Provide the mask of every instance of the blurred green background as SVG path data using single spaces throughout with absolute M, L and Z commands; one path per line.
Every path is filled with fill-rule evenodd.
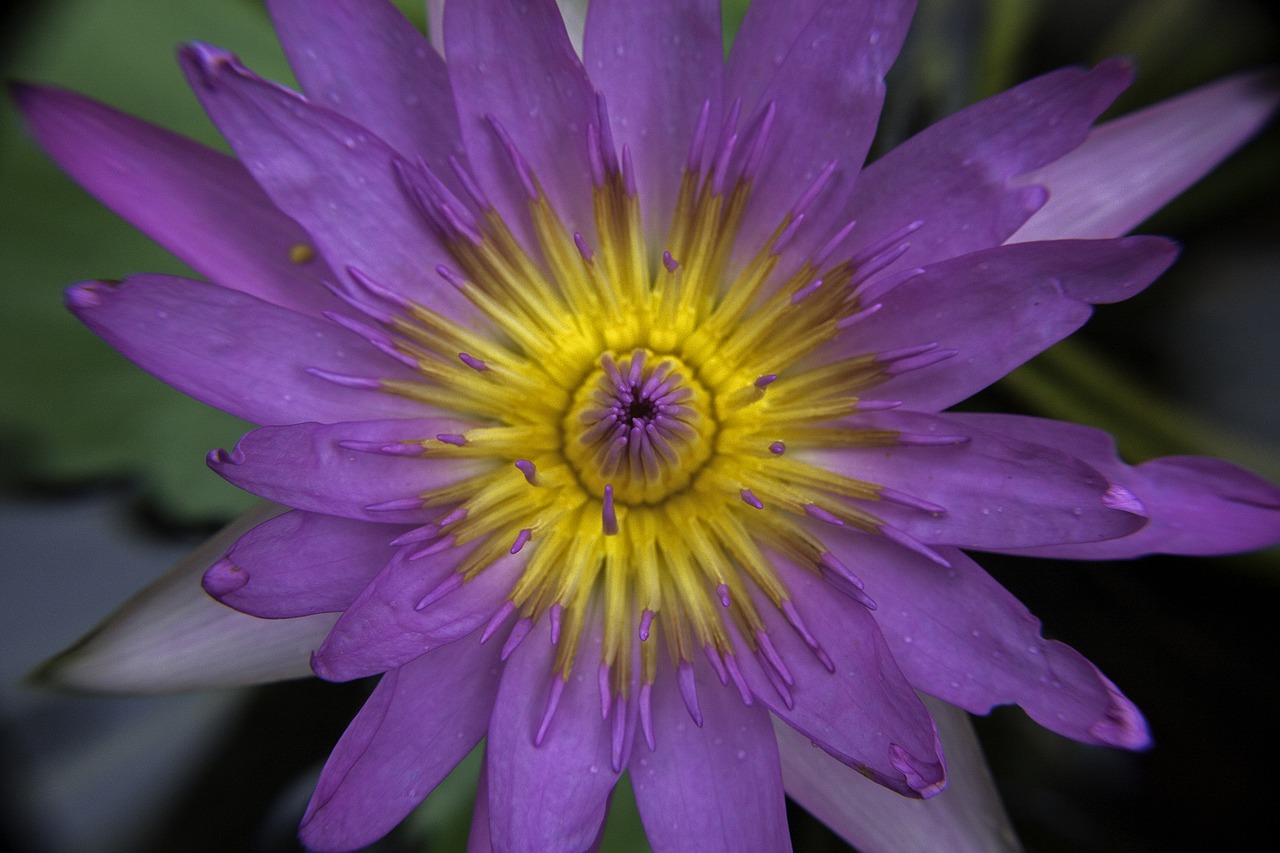
M 205 469 L 204 451 L 233 443 L 248 426 L 185 398 L 138 371 L 79 326 L 61 305 L 64 286 L 88 278 L 120 278 L 134 271 L 186 272 L 181 265 L 104 209 L 59 173 L 28 140 L 7 101 L 0 111 L 0 517 L 6 520 L 2 570 L 10 586 L 4 678 L 11 680 L 84 630 L 199 535 L 248 506 L 249 500 Z M 1223 849 L 1266 823 L 1274 787 L 1270 771 L 1280 757 L 1271 728 L 1280 699 L 1275 630 L 1280 562 L 1275 549 L 1266 554 L 1216 560 L 1160 559 L 1087 565 L 984 558 L 983 562 L 1045 621 L 1047 635 L 1072 643 L 1108 673 L 1149 716 L 1158 747 L 1142 756 L 1092 749 L 1047 734 L 1006 708 L 979 726 L 1012 817 L 1029 850 Z M 1185 245 L 1181 261 L 1156 287 L 1125 304 L 1104 308 L 1085 331 L 982 396 L 979 407 L 1032 412 L 1092 423 L 1116 431 L 1129 461 L 1184 451 L 1224 456 L 1280 479 L 1280 134 L 1274 126 L 1139 231 L 1172 235 Z M 115 728 L 120 700 L 70 700 L 75 708 L 6 688 L 0 695 L 0 784 L 2 840 L 19 850 L 287 850 L 316 771 L 370 686 L 310 682 L 184 700 L 170 712 L 141 711 Z M 1120 114 L 1236 70 L 1277 62 L 1277 13 L 1261 0 L 922 0 L 910 41 L 893 73 L 877 152 L 975 99 L 1061 65 L 1126 55 L 1136 58 L 1139 80 L 1115 107 Z M 212 144 L 220 143 L 178 74 L 172 48 L 192 38 L 229 47 L 266 77 L 292 82 L 258 0 L 49 0 L 8 6 L 0 30 L 0 72 L 6 78 L 58 83 Z M 462 849 L 473 767 L 376 849 L 390 851 Z M 186 744 L 181 766 L 77 834 L 49 825 L 75 821 L 76 796 L 93 797 L 95 781 Z M 644 850 L 628 795 L 620 791 L 605 850 Z M 840 850 L 842 843 L 797 811 L 793 823 L 797 850 Z M 112 748 L 84 741 L 85 731 L 106 732 Z M 740 20 L 742 3 L 729 0 L 725 21 Z M 417 4 L 400 3 L 421 24 Z

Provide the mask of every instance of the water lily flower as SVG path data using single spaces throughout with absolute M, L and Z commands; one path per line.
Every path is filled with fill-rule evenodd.
M 967 555 L 970 550 L 1105 560 L 1155 552 L 1211 555 L 1280 541 L 1280 490 L 1221 460 L 1168 457 L 1129 467 L 1097 429 L 1024 417 L 944 412 L 1083 325 L 1095 305 L 1133 297 L 1174 261 L 1170 240 L 1123 235 L 1254 132 L 1277 101 L 1260 77 L 1237 77 L 1095 129 L 1093 123 L 1132 78 L 1125 61 L 1051 72 L 959 112 L 866 165 L 890 67 L 912 19 L 910 0 L 756 0 L 725 60 L 716 0 L 595 0 L 577 53 L 552 0 L 467 0 L 443 8 L 443 54 L 383 0 L 271 0 L 268 5 L 303 94 L 259 78 L 224 49 L 191 43 L 179 55 L 194 92 L 235 153 L 233 159 L 67 91 L 26 85 L 16 92 L 35 137 L 74 178 L 208 279 L 145 275 L 75 285 L 67 300 L 82 322 L 148 372 L 202 401 L 262 426 L 208 459 L 217 474 L 270 502 L 51 669 L 63 683 L 120 690 L 241 683 L 311 671 L 331 681 L 383 676 L 326 763 L 300 832 L 315 850 L 353 850 L 389 832 L 481 740 L 487 744 L 472 833 L 473 849 L 581 851 L 596 843 L 615 782 L 628 771 L 649 840 L 657 850 L 788 850 L 784 791 L 867 850 L 1008 845 L 997 820 L 943 794 L 954 729 L 948 705 L 979 714 L 1012 702 L 1046 728 L 1086 743 L 1140 750 L 1150 739 L 1140 711 L 1079 652 L 1041 637 L 1038 622 Z

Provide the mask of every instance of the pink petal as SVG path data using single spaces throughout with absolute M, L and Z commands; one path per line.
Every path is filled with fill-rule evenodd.
M 897 411 L 863 415 L 841 423 L 920 436 L 964 436 L 967 442 L 947 444 L 905 444 L 897 447 L 833 448 L 798 452 L 797 456 L 827 470 L 881 485 L 942 507 L 945 511 L 935 512 L 888 501 L 849 501 L 922 542 L 980 549 L 1024 547 L 1015 543 L 1054 545 L 1063 542 L 1091 542 L 1129 535 L 1146 523 L 1139 508 L 1115 508 L 1111 483 L 1098 471 L 1049 440 L 1033 445 L 1026 436 L 1017 439 L 947 415 L 929 415 Z
M 578 653 L 578 662 L 564 689 L 541 744 L 535 743 L 544 715 L 552 682 L 560 679 L 552 670 L 556 649 L 550 642 L 548 623 L 542 619 L 510 658 L 503 673 L 490 727 L 487 754 L 489 789 L 490 828 L 494 849 L 576 853 L 589 847 L 596 839 L 605 816 L 608 799 L 619 774 L 612 769 L 610 723 L 602 720 L 594 662 L 599 660 L 600 632 L 589 630 Z M 634 711 L 628 708 L 627 749 L 634 734 Z
M 420 603 L 452 578 L 457 567 L 479 543 L 470 543 L 426 557 L 411 559 L 419 546 L 409 546 L 388 563 L 341 616 L 313 658 L 313 670 L 324 679 L 340 681 L 363 677 L 406 664 L 427 650 L 451 644 L 489 622 L 509 594 L 529 554 L 505 556 L 480 572 L 477 576 L 418 610 Z M 504 636 L 501 632 L 488 642 L 501 648 Z
M 995 705 L 1017 703 L 1035 722 L 1081 742 L 1136 749 L 1149 745 L 1149 735 L 1140 713 L 1089 661 L 1067 645 L 1041 637 L 1039 621 L 1016 599 L 959 550 L 939 549 L 951 564 L 949 570 L 883 541 L 833 531 L 822 538 L 838 559 L 855 569 L 878 606 L 873 614 L 906 678 L 917 688 L 973 712 L 988 713 Z
M 1019 178 L 1019 183 L 1044 185 L 1049 191 L 1049 202 L 1009 239 L 1012 243 L 1048 239 L 1117 237 L 1128 232 L 1213 168 L 1248 139 L 1269 119 L 1280 99 L 1273 73 L 1255 73 L 1226 78 L 1095 128 L 1085 143 L 1065 156 Z
M 803 735 L 778 722 L 775 726 L 787 794 L 850 843 L 866 853 L 933 853 L 942 849 L 952 853 L 1015 853 L 1022 849 L 1007 819 L 986 765 L 985 758 L 965 712 L 928 696 L 922 698 L 936 724 L 947 755 L 948 781 L 946 789 L 926 801 L 901 796 L 857 774 L 811 744 Z
M 661 666 L 652 696 L 652 716 L 656 750 L 637 743 L 629 770 L 648 841 L 657 850 L 696 853 L 752 851 L 791 851 L 777 749 L 768 711 L 758 706 L 745 706 L 735 689 L 721 685 L 707 664 L 698 662 L 698 698 L 704 724 L 694 725 L 682 700 L 671 667 Z
M 723 45 L 720 33 L 720 0 L 664 0 L 637 4 L 631 0 L 597 0 L 589 6 L 584 66 L 606 98 L 613 137 L 618 146 L 628 145 L 633 154 L 646 232 L 660 239 L 667 234 L 690 145 L 704 102 L 711 101 L 710 120 L 713 126 L 719 122 Z
M 390 2 L 379 0 L 272 0 L 267 4 L 285 52 L 305 94 L 311 101 L 337 111 L 368 128 L 410 160 L 419 156 L 449 179 L 448 157 L 464 155 L 445 64 L 423 36 Z
M 341 304 L 319 285 L 332 274 L 320 258 L 298 264 L 289 257 L 294 247 L 311 243 L 305 231 L 277 209 L 240 164 L 226 156 L 178 135 L 73 93 L 49 87 L 15 86 L 15 98 L 37 140 L 63 169 L 105 204 L 210 280 L 300 313 L 316 316 Z
M 1029 549 L 1025 552 L 1041 556 L 1077 559 L 1123 559 L 1153 553 L 1216 555 L 1267 547 L 1280 542 L 1280 490 L 1255 475 L 1222 460 L 1204 457 L 1180 456 L 1157 458 L 1132 467 L 1118 459 L 1113 438 L 1105 432 L 1082 425 L 1019 416 L 962 414 L 957 417 L 961 423 L 973 424 L 1009 435 L 1049 443 L 1083 459 L 1136 498 L 1151 521 L 1139 531 L 1123 538 L 1102 542 Z
M 205 403 L 258 424 L 286 424 L 309 420 L 332 422 L 357 418 L 401 416 L 428 412 L 423 405 L 390 394 L 346 387 L 307 372 L 312 368 L 345 375 L 408 379 L 414 376 L 410 369 L 374 349 L 367 341 L 329 321 L 267 303 L 251 295 L 210 284 L 169 276 L 145 274 L 130 277 L 121 283 L 89 282 L 74 286 L 68 293 L 69 307 L 84 324 L 135 363 L 158 378 Z
M 150 586 L 141 591 L 67 651 L 45 663 L 34 677 L 39 681 L 74 690 L 110 693 L 154 693 L 248 685 L 308 676 L 308 658 L 330 629 L 336 617 L 326 614 L 286 620 L 265 620 L 246 615 L 219 603 L 206 594 L 199 583 L 203 573 L 243 533 L 281 511 L 279 507 L 262 504 L 221 531 Z
M 409 506 L 395 509 L 370 509 L 395 501 L 416 499 L 420 494 L 455 482 L 476 473 L 485 463 L 473 460 L 425 459 L 348 449 L 343 442 L 384 445 L 434 438 L 438 434 L 463 432 L 468 425 L 461 421 L 438 419 L 410 419 L 327 424 L 305 423 L 260 428 L 245 435 L 231 451 L 219 450 L 210 454 L 209 465 L 214 471 L 242 489 L 297 509 L 375 522 L 423 524 L 440 512 Z
M 389 542 L 407 529 L 402 526 L 376 524 L 295 510 L 268 521 L 248 532 L 204 575 L 203 584 L 208 593 L 230 607 L 263 618 L 284 618 L 345 610 L 395 553 Z
M 301 837 L 310 850 L 352 850 L 370 844 L 390 831 L 432 791 L 484 736 L 498 686 L 498 646 L 482 646 L 474 638 L 422 656 L 403 667 L 387 673 L 343 735 L 327 761 L 302 822 Z

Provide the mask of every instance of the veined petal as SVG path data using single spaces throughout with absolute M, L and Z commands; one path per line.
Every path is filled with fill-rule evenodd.
M 12 90 L 34 136 L 58 164 L 98 199 L 207 278 L 280 306 L 314 316 L 341 305 L 319 283 L 333 274 L 319 257 L 297 262 L 293 250 L 309 246 L 308 234 L 274 206 L 240 163 L 227 156 L 164 129 L 116 111 L 91 99 L 51 87 L 19 85 Z
M 228 526 L 152 584 L 129 600 L 71 648 L 45 663 L 31 676 L 37 682 L 80 691 L 107 693 L 155 693 L 247 685 L 308 676 L 308 658 L 332 626 L 335 616 L 326 614 L 287 620 L 264 620 L 243 614 L 210 598 L 201 587 L 200 577 L 242 533 L 280 512 L 282 508 L 264 503 Z
M 349 282 L 351 266 L 406 298 L 416 300 L 463 321 L 476 322 L 472 307 L 459 295 L 441 283 L 433 269 L 449 257 L 411 201 L 395 169 L 398 154 L 370 130 L 337 113 L 311 103 L 287 89 L 253 75 L 232 54 L 207 45 L 194 44 L 180 50 L 180 58 L 195 94 L 242 162 L 276 204 L 305 229 L 323 257 L 343 280 Z
M 557 648 L 551 643 L 547 620 L 541 620 L 511 656 L 503 673 L 489 729 L 487 756 L 489 791 L 490 829 L 495 849 L 515 853 L 578 853 L 594 843 L 604 820 L 608 798 L 620 774 L 612 767 L 610 722 L 601 721 L 598 682 L 590 666 L 577 666 L 564 684 L 550 721 L 543 727 L 551 692 L 560 675 L 551 671 Z M 590 629 L 578 654 L 581 663 L 599 660 L 600 637 Z M 635 726 L 633 709 L 628 708 L 624 752 L 629 750 Z
M 374 524 L 295 510 L 265 522 L 247 533 L 204 575 L 203 584 L 208 593 L 226 605 L 260 618 L 286 618 L 345 610 L 396 552 L 389 542 L 408 529 L 403 526 Z
M 408 368 L 374 349 L 367 341 L 329 321 L 277 306 L 236 290 L 172 276 L 147 274 L 132 276 L 121 283 L 86 282 L 68 291 L 68 305 L 80 320 L 129 359 L 168 384 L 212 406 L 258 424 L 284 424 L 310 420 L 330 422 L 377 416 L 422 415 L 425 406 L 391 394 L 345 387 L 308 372 L 310 368 L 338 374 L 405 379 L 414 375 Z
M 239 487 L 266 498 L 302 510 L 378 522 L 421 524 L 440 512 L 421 507 L 377 508 L 393 501 L 409 501 L 428 491 L 464 479 L 476 471 L 476 465 L 466 461 L 415 458 L 349 449 L 343 442 L 387 445 L 433 438 L 436 434 L 461 432 L 468 424 L 450 419 L 406 419 L 328 424 L 305 423 L 261 428 L 246 434 L 231 451 L 220 450 L 210 453 L 209 464 L 214 471 Z
M 945 785 L 945 772 L 933 722 L 906 678 L 902 675 L 874 619 L 864 606 L 832 591 L 830 585 L 776 553 L 769 556 L 791 595 L 794 605 L 834 664 L 835 672 L 829 671 L 773 606 L 760 606 L 771 641 L 795 679 L 789 690 L 794 706 L 788 707 L 754 656 L 741 655 L 738 662 L 753 694 L 782 720 L 847 765 L 884 786 L 910 797 L 930 797 Z M 746 643 L 738 642 L 738 648 L 751 648 Z
M 745 706 L 735 689 L 718 683 L 708 665 L 696 664 L 701 727 L 693 724 L 670 669 L 660 669 L 652 694 L 652 715 L 656 749 L 652 751 L 638 744 L 629 771 L 647 837 L 654 849 L 695 853 L 751 851 L 791 851 L 777 748 L 768 712 L 761 706 Z
M 443 17 L 450 75 L 464 139 L 476 177 L 511 229 L 528 240 L 527 197 L 493 121 L 502 126 L 571 230 L 594 235 L 587 128 L 597 117 L 595 92 L 567 35 L 554 0 L 533 0 L 520 4 L 497 0 L 471 0 L 447 4 Z
M 1067 542 L 1094 542 L 1129 535 L 1146 524 L 1139 507 L 1115 508 L 1112 484 L 1104 475 L 1051 441 L 1037 443 L 986 430 L 971 421 L 953 420 L 951 415 L 929 415 L 910 412 L 882 412 L 854 417 L 843 423 L 916 435 L 964 436 L 965 442 L 866 448 L 848 447 L 803 451 L 801 456 L 821 468 L 881 485 L 943 507 L 944 511 L 934 512 L 885 501 L 850 501 L 924 543 L 982 549 L 998 549 Z
M 949 548 L 939 549 L 952 566 L 948 569 L 880 541 L 868 543 L 840 531 L 825 536 L 825 542 L 839 559 L 853 561 L 869 595 L 878 603 L 873 615 L 906 677 L 915 687 L 972 712 L 985 714 L 998 704 L 1018 704 L 1032 719 L 1049 729 L 1082 742 L 1135 749 L 1149 745 L 1150 739 L 1141 714 L 1089 661 L 1067 645 L 1041 637 L 1039 622 L 1024 606 L 962 552 Z
M 606 98 L 613 137 L 618 146 L 628 145 L 633 155 L 645 229 L 652 239 L 665 239 L 683 174 L 678 164 L 685 163 L 704 102 L 709 104 L 709 127 L 720 124 L 723 63 L 719 0 L 663 0 L 641 3 L 630 0 L 597 0 L 588 9 L 584 65 Z
M 343 851 L 364 847 L 386 834 L 426 797 L 484 736 L 497 689 L 497 674 L 499 645 L 482 645 L 473 639 L 455 644 L 447 653 L 427 653 L 401 668 L 388 671 L 337 744 L 326 763 L 301 825 L 300 836 L 309 849 Z
M 960 111 L 932 125 L 884 155 L 859 175 L 848 217 L 858 222 L 848 241 L 851 252 L 873 245 L 918 220 L 922 224 L 908 236 L 909 250 L 884 270 L 885 274 L 1000 245 L 1044 203 L 1045 193 L 1038 185 L 1010 184 L 1012 178 L 1061 157 L 1084 141 L 1094 120 L 1129 84 L 1133 75 L 1129 63 L 1112 59 L 1092 69 L 1067 68 L 1048 73 Z
M 914 7 L 912 0 L 870 0 L 857 3 L 828 2 L 818 6 L 757 98 L 730 88 L 726 93 L 727 102 L 742 96 L 745 117 L 775 104 L 777 115 L 753 185 L 753 199 L 742 227 L 741 242 L 749 255 L 780 225 L 782 215 L 832 161 L 836 168 L 821 200 L 794 244 L 797 256 L 817 247 L 848 222 L 847 202 L 875 133 L 884 97 L 884 75 L 900 51 Z M 733 75 L 732 59 L 730 85 L 745 81 Z
M 1169 240 L 1152 237 L 1133 237 L 1110 241 L 1058 241 L 1000 246 L 934 264 L 880 297 L 871 283 L 863 298 L 868 303 L 882 303 L 882 308 L 816 352 L 812 359 L 824 361 L 858 353 L 928 343 L 958 354 L 932 365 L 895 376 L 874 389 L 873 397 L 904 401 L 908 407 L 924 411 L 941 411 L 984 388 L 1079 328 L 1092 313 L 1091 305 L 1120 301 L 1140 292 L 1172 263 L 1177 249 Z
M 1152 553 L 1215 555 L 1267 547 L 1280 542 L 1280 490 L 1257 476 L 1225 461 L 1206 457 L 1180 456 L 1153 459 L 1136 466 L 1127 466 L 1117 457 L 1114 439 L 1103 431 L 1082 425 L 1028 417 L 992 414 L 958 414 L 954 416 L 960 424 L 972 424 L 1007 435 L 1049 443 L 1087 462 L 1135 497 L 1150 520 L 1145 527 L 1125 537 L 1101 542 L 1023 549 L 1019 553 L 1075 559 L 1124 559 Z
M 341 616 L 313 659 L 313 668 L 324 679 L 340 681 L 363 677 L 406 664 L 426 651 L 453 643 L 490 621 L 505 600 L 528 556 L 507 555 L 486 567 L 479 575 L 454 589 L 443 587 L 477 546 L 473 544 L 445 549 L 437 554 L 414 559 L 416 548 L 405 548 L 390 561 Z M 501 647 L 502 639 L 490 639 L 493 644 Z
M 1017 183 L 1044 185 L 1049 191 L 1049 201 L 1009 239 L 1011 243 L 1049 239 L 1117 237 L 1128 232 L 1218 164 L 1262 127 L 1280 102 L 1280 92 L 1274 72 L 1229 77 L 1097 127 L 1080 147 L 1059 159 L 1021 176 Z
M 271 0 L 268 5 L 275 28 L 304 93 L 310 100 L 340 112 L 369 129 L 407 158 L 421 157 L 449 181 L 453 180 L 447 158 L 465 156 L 445 64 L 419 31 L 388 0 Z
M 921 696 L 935 722 L 947 756 L 948 786 L 936 796 L 924 801 L 900 796 L 850 770 L 813 745 L 802 735 L 779 721 L 774 724 L 787 794 L 850 843 L 866 853 L 932 853 L 941 849 L 958 853 L 1017 853 L 1021 848 L 1001 804 L 980 746 L 965 712 L 929 696 Z

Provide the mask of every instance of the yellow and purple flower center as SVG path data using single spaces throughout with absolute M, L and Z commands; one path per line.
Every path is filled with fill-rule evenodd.
M 759 607 L 777 607 L 829 669 L 832 663 L 810 633 L 770 560 L 774 553 L 832 579 L 872 608 L 856 577 L 807 528 L 821 522 L 888 537 L 940 561 L 931 551 L 847 500 L 894 500 L 928 512 L 942 508 L 807 462 L 806 451 L 831 446 L 885 446 L 913 440 L 892 431 L 851 429 L 832 422 L 886 403 L 859 403 L 859 393 L 892 375 L 950 355 L 929 347 L 822 362 L 804 357 L 878 308 L 861 304 L 857 286 L 902 251 L 905 230 L 856 259 L 825 265 L 846 230 L 792 271 L 779 270 L 780 256 L 831 174 L 826 170 L 781 221 L 769 241 L 744 263 L 733 246 L 751 189 L 755 150 L 771 125 L 766 120 L 742 146 L 732 134 L 705 171 L 700 168 L 703 133 L 696 137 L 660 263 L 644 230 L 626 147 L 619 162 L 601 140 L 594 183 L 595 245 L 565 225 L 516 151 L 507 148 L 524 187 L 536 246 L 531 252 L 479 194 L 466 203 L 450 198 L 442 183 L 421 170 L 403 175 L 429 218 L 446 238 L 455 264 L 436 270 L 476 311 L 475 323 L 463 323 L 425 305 L 401 301 L 394 355 L 418 369 L 420 381 L 382 381 L 382 388 L 479 425 L 458 433 L 443 433 L 385 451 L 477 463 L 458 481 L 414 500 L 439 511 L 424 553 L 477 542 L 456 573 L 418 605 L 425 608 L 509 554 L 523 554 L 524 569 L 485 634 L 490 637 L 515 612 L 519 618 L 507 645 L 513 649 L 538 619 L 550 619 L 561 686 L 574 668 L 584 629 L 603 626 L 599 674 L 606 708 L 634 688 L 637 665 L 643 708 L 664 648 L 680 677 L 690 713 L 699 720 L 690 662 L 700 653 L 751 702 L 734 655 L 757 655 L 787 704 L 792 676 L 772 645 Z M 372 282 L 361 282 L 382 299 L 389 294 Z

